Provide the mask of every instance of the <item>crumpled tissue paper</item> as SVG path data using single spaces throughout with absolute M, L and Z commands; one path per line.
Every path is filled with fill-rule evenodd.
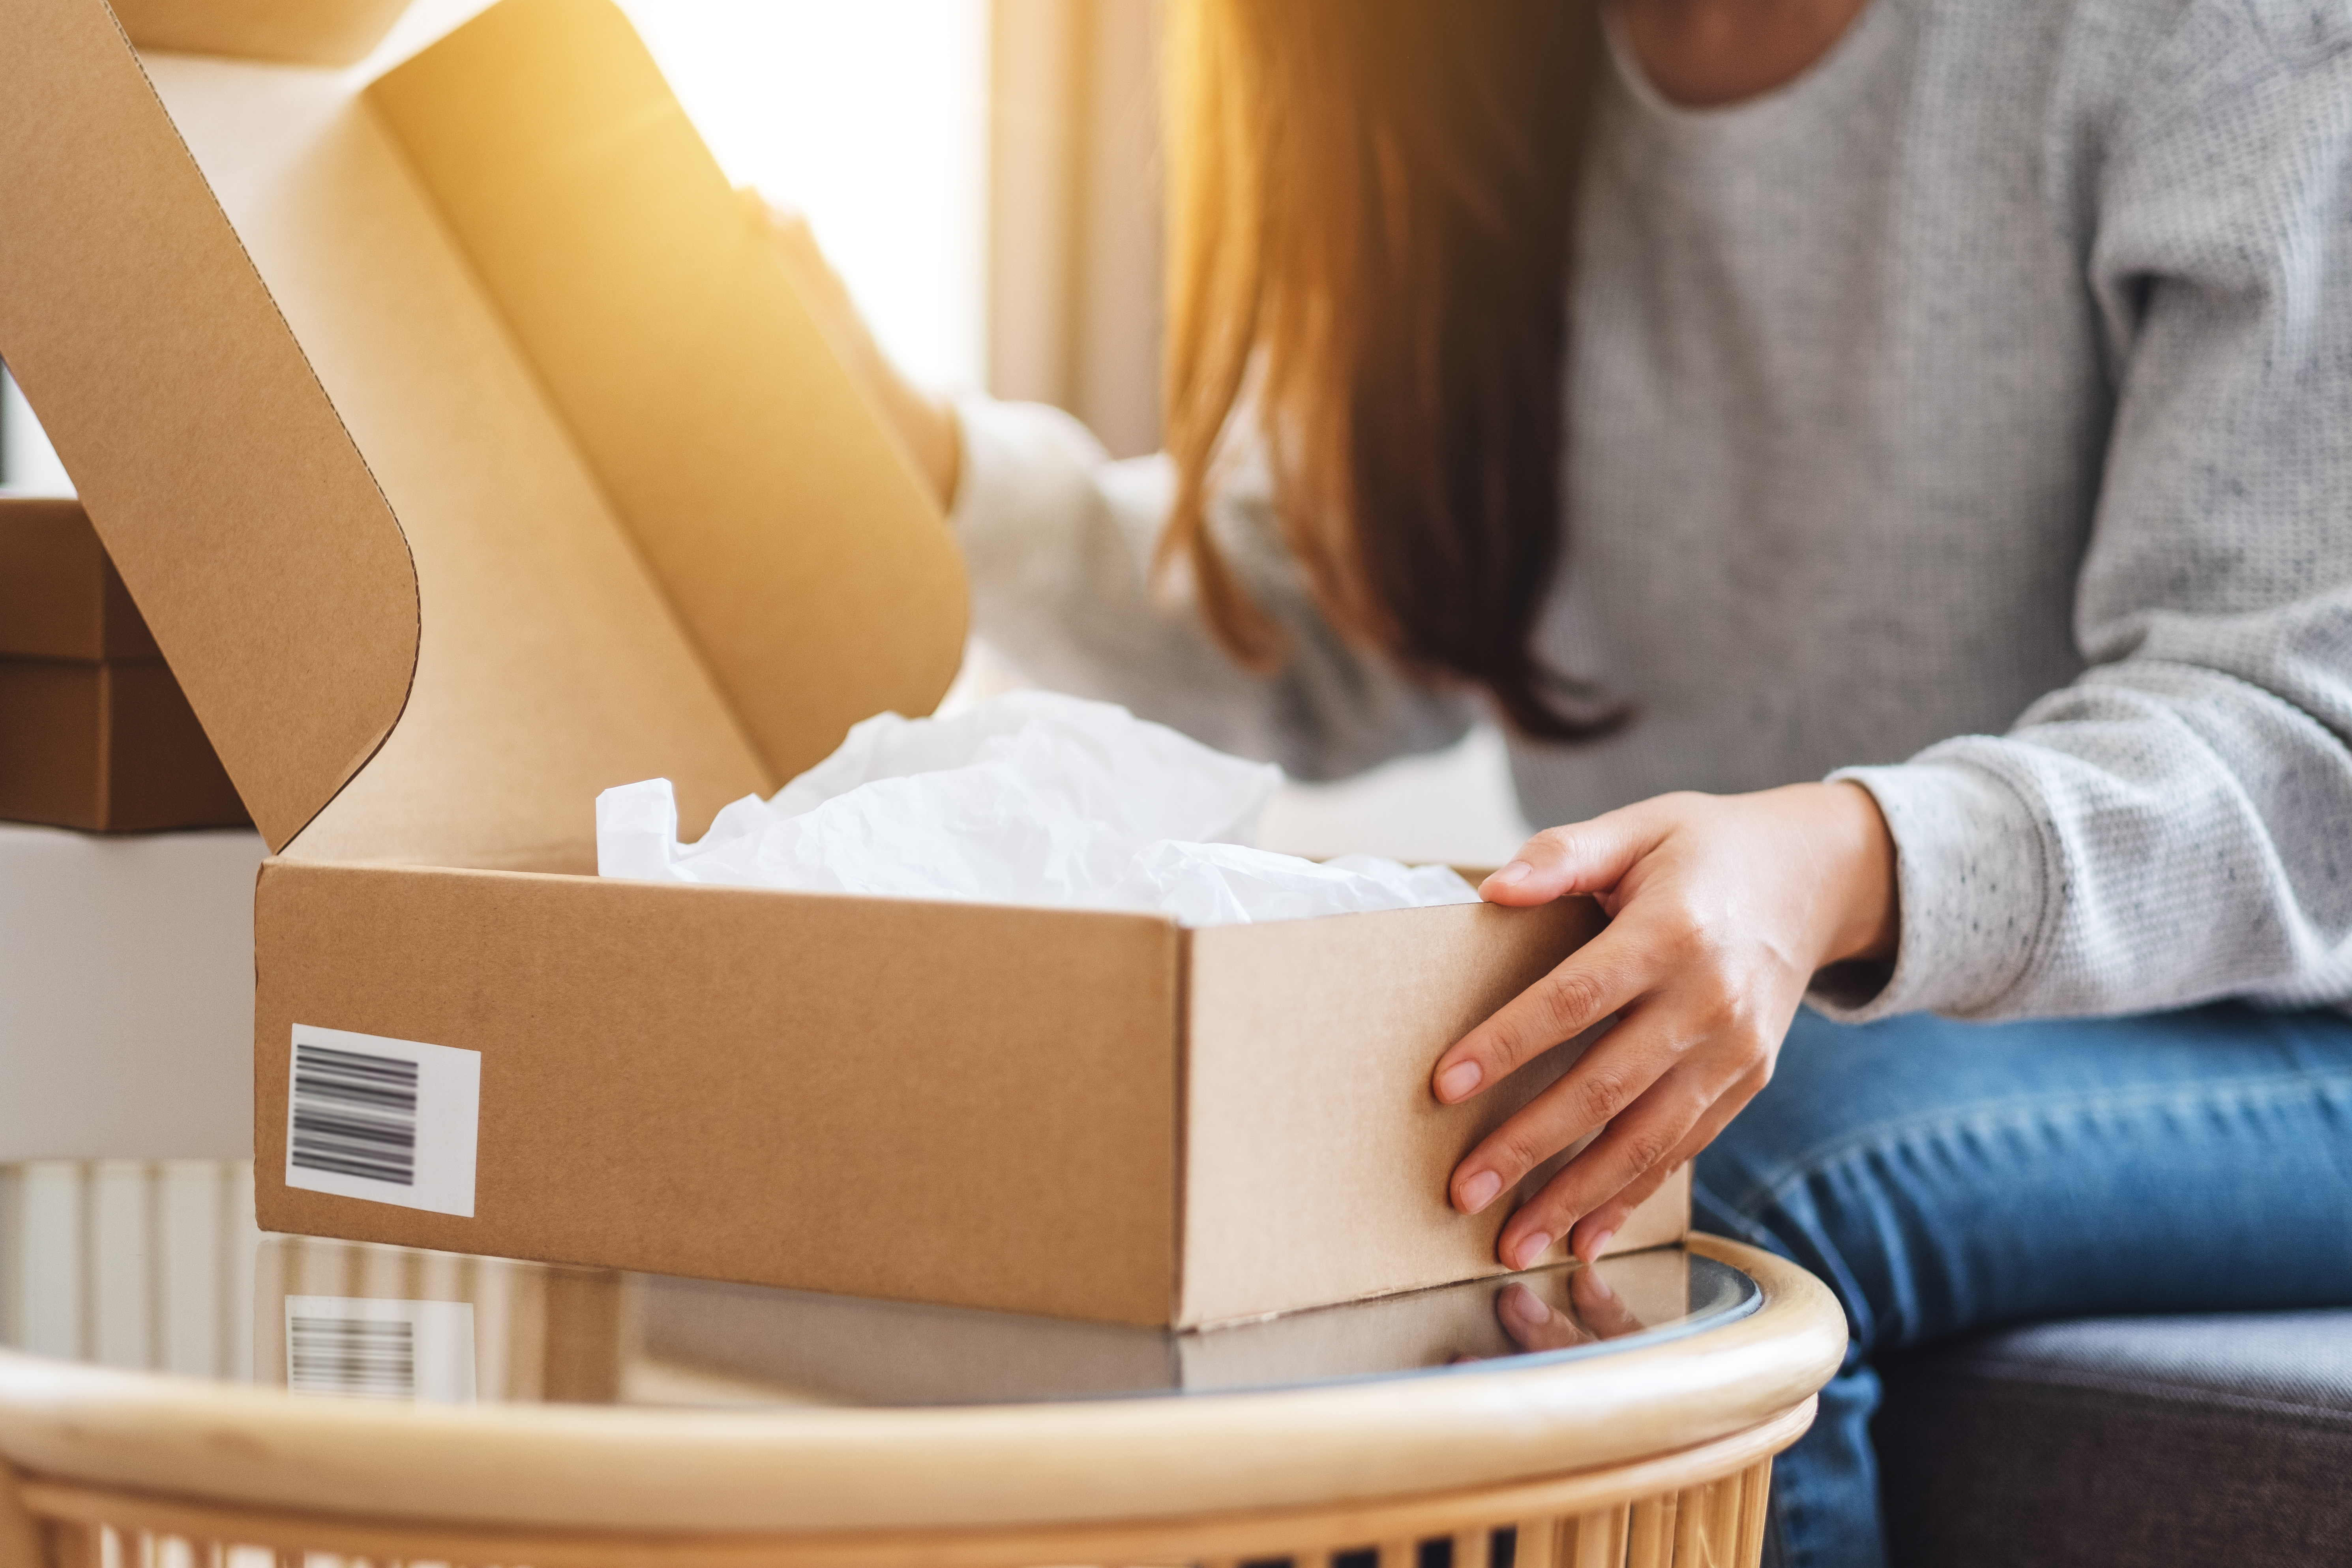
M 1476 901 L 1475 890 L 1446 866 L 1412 867 L 1361 854 L 1321 863 L 1251 847 L 1261 813 L 1283 778 L 1280 768 L 1230 757 L 1111 704 L 1026 690 L 1000 697 L 951 718 L 910 720 L 887 712 L 856 725 L 836 752 L 766 800 L 749 795 L 723 808 L 698 844 L 679 844 L 673 785 L 664 778 L 608 789 L 596 801 L 600 875 L 711 884 L 1164 913 L 1191 927 Z

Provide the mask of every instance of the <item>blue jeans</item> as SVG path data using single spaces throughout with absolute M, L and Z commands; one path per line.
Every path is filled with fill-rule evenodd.
M 1831 1286 L 1847 1310 L 1852 1339 L 1844 1367 L 1822 1392 L 1817 1424 L 1775 1464 L 1773 1542 L 1786 1568 L 1879 1568 L 1885 1558 L 1870 1422 L 1880 1394 L 1873 1358 L 1998 1323 L 2066 1316 L 2352 1305 L 2352 1018 L 2331 1013 L 2275 1014 L 2222 1005 L 2137 1018 L 1968 1025 L 1919 1015 L 1857 1027 L 1801 1011 L 1769 1087 L 1695 1163 L 1696 1225 L 1790 1257 Z

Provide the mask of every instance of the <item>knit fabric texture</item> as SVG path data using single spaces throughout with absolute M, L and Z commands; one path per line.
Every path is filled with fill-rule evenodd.
M 2352 5 L 2287 0 L 1874 0 L 1825 58 L 1782 89 L 1722 110 L 1689 110 L 1660 99 L 1614 39 L 1587 155 L 1571 303 L 1563 565 L 1538 636 L 1554 665 L 1632 701 L 1639 718 L 1612 740 L 1568 748 L 1513 740 L 1514 779 L 1531 821 L 1569 823 L 1668 789 L 1738 791 L 1835 775 L 1872 790 L 1897 844 L 1902 940 L 1894 963 L 1816 990 L 1814 1005 L 1847 1019 L 1927 1009 L 1969 1017 L 2116 1014 L 2235 995 L 2280 1005 L 2344 1005 L 2352 990 Z M 1255 593 L 1293 628 L 1297 655 L 1273 678 L 1244 674 L 1209 643 L 1183 591 L 1153 595 L 1148 568 L 1171 488 L 1164 460 L 1110 463 L 1081 428 L 1049 409 L 963 400 L 965 467 L 954 516 L 971 566 L 978 626 L 1040 680 L 1121 701 L 1220 745 L 1323 778 L 1449 742 L 1477 712 L 1474 699 L 1417 686 L 1325 627 L 1278 542 L 1264 462 L 1241 440 L 1211 526 Z

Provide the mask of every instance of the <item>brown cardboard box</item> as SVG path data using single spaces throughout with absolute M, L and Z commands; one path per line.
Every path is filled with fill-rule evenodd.
M 242 825 L 248 820 L 236 793 L 78 502 L 69 500 L 0 497 L 0 818 L 98 831 L 130 831 Z
M 281 1230 L 1155 1325 L 1213 1322 L 1487 1274 L 1504 1208 L 1465 1220 L 1442 1196 L 1451 1163 L 1566 1063 L 1570 1047 L 1478 1106 L 1439 1108 L 1424 1087 L 1436 1051 L 1596 929 L 1589 903 L 1520 912 L 1477 905 L 1192 931 L 1151 917 L 643 884 L 593 878 L 593 796 L 611 784 L 668 775 L 692 834 L 728 799 L 779 786 L 876 710 L 928 711 L 954 673 L 966 624 L 961 562 L 900 453 L 866 410 L 623 18 L 603 0 L 509 0 L 375 81 L 210 55 L 199 1 L 142 3 L 134 34 L 199 52 L 135 56 L 99 0 L 0 0 L 21 63 L 0 106 L 0 349 L 35 400 L 100 531 L 273 849 L 257 888 L 257 1139 L 260 1220 Z M 1674 1184 L 1620 1232 L 1627 1248 L 1681 1236 L 1687 1192 Z M 394 1131 L 336 1143 L 333 1110 L 373 1096 Z M 310 1132 L 289 1154 L 290 1063 L 300 1044 Z

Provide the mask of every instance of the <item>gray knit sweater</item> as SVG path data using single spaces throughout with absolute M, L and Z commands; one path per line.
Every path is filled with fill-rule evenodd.
M 2126 1013 L 2235 994 L 2281 1005 L 2352 999 L 2352 5 L 2319 0 L 1874 0 L 1829 56 L 1785 89 L 1722 110 L 1687 111 L 1660 100 L 1618 47 L 1588 163 L 1574 298 L 1566 484 L 1570 543 L 1541 637 L 1553 660 L 1639 705 L 1628 733 L 1581 748 L 1514 742 L 1515 781 L 1530 820 L 1566 823 L 1671 788 L 1739 791 L 1838 773 L 1874 791 L 1899 847 L 1901 948 L 1890 973 L 1815 1004 L 1848 1018 L 1926 1009 L 1975 1017 Z M 1295 627 L 1299 654 L 1276 679 L 1247 677 L 1213 649 L 1189 608 L 1147 594 L 1147 565 L 1171 488 L 1164 462 L 1109 463 L 1078 427 L 1050 410 L 969 401 L 956 522 L 971 564 L 980 628 L 1034 674 L 1320 778 L 1451 741 L 1476 711 L 1464 696 L 1418 689 L 1328 633 L 1275 541 L 1262 466 L 1245 458 L 1223 489 L 1213 524 L 1259 594 Z

